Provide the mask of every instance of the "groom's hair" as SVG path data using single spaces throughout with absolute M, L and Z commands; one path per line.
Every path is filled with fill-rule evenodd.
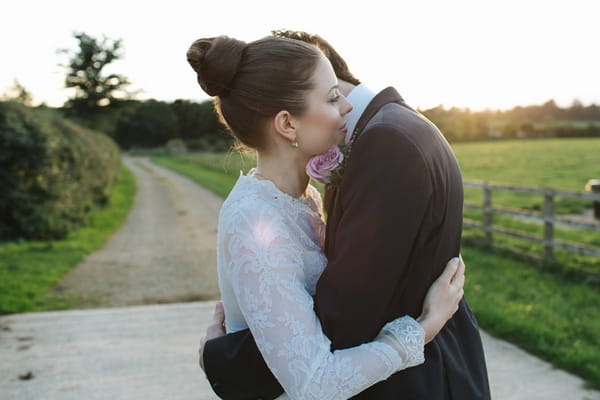
M 333 68 L 335 75 L 340 79 L 355 85 L 359 85 L 360 81 L 350 72 L 346 62 L 338 53 L 333 46 L 320 36 L 301 31 L 283 30 L 275 30 L 271 32 L 273 37 L 286 38 L 302 41 L 313 45 L 320 49 L 329 60 Z

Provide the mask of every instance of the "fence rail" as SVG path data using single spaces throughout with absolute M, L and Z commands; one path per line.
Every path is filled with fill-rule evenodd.
M 555 216 L 554 209 L 555 197 L 565 197 L 600 202 L 600 194 L 518 186 L 494 184 L 486 182 L 464 181 L 464 187 L 483 188 L 483 205 L 465 202 L 464 208 L 483 211 L 483 224 L 465 218 L 464 227 L 485 231 L 486 242 L 493 243 L 493 234 L 499 234 L 537 243 L 544 246 L 544 259 L 549 260 L 554 259 L 554 249 L 559 248 L 579 254 L 595 257 L 600 257 L 600 249 L 554 239 L 554 226 L 559 225 L 596 232 L 600 232 L 600 222 L 583 222 L 565 217 Z M 542 213 L 538 213 L 506 208 L 492 207 L 492 191 L 508 191 L 538 194 L 544 196 L 544 207 Z M 542 222 L 544 226 L 544 234 L 543 238 L 520 232 L 513 231 L 492 225 L 493 214 L 505 215 L 517 218 Z

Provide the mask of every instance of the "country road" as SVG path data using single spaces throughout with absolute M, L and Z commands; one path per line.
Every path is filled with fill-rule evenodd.
M 194 301 L 219 298 L 216 271 L 216 233 L 218 213 L 223 201 L 220 197 L 192 181 L 144 158 L 134 158 L 125 157 L 124 162 L 135 176 L 137 187 L 135 203 L 123 226 L 113 235 L 101 249 L 89 255 L 61 281 L 56 290 L 59 294 L 79 297 L 77 308 L 91 308 Z

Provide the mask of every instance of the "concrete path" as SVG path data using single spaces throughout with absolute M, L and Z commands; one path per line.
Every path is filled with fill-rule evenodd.
M 206 302 L 91 310 L 21 314 L 0 318 L 0 400 L 94 400 L 211 399 L 215 398 L 198 365 L 197 343 L 212 314 L 213 302 Z M 33 378 L 23 380 L 29 373 Z
M 197 364 L 197 343 L 211 317 L 214 303 L 210 301 L 108 309 L 21 314 L 0 317 L 0 400 L 167 400 L 216 399 Z M 494 400 L 600 400 L 600 392 L 585 390 L 580 379 L 561 371 L 507 343 L 483 334 L 493 395 Z

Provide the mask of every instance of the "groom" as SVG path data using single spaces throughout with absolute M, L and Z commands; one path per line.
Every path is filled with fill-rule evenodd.
M 314 302 L 324 331 L 332 342 L 332 349 L 348 348 L 372 340 L 386 322 L 403 315 L 419 316 L 427 288 L 440 274 L 446 262 L 460 253 L 463 198 L 461 174 L 456 160 L 446 140 L 434 125 L 407 105 L 395 89 L 390 87 L 377 94 L 373 93 L 350 73 L 345 62 L 323 38 L 300 32 L 278 31 L 273 35 L 306 41 L 319 47 L 329 59 L 340 82 L 340 89 L 355 108 L 346 117 L 351 150 L 340 186 L 325 196 L 328 218 L 325 248 L 328 264 L 318 282 Z M 457 312 L 430 344 L 425 347 L 425 364 L 399 372 L 357 395 L 356 399 L 451 399 L 458 400 L 491 399 L 484 356 L 477 322 L 464 298 Z M 225 399 L 275 398 L 282 390 L 262 359 L 249 331 L 245 330 L 206 341 L 202 356 L 205 371 L 214 391 Z

